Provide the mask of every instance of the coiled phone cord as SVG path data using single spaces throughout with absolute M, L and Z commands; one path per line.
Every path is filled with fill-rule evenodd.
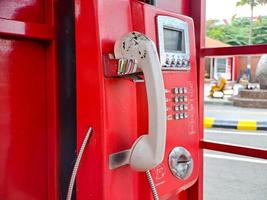
M 71 177 L 68 189 L 68 191 L 67 195 L 66 200 L 71 200 L 73 189 L 73 188 L 75 181 L 78 169 L 80 162 L 81 159 L 85 149 L 86 145 L 87 144 L 89 139 L 92 132 L 92 127 L 90 127 L 87 132 L 82 144 L 80 148 L 79 153 L 74 166 Z
M 153 198 L 155 200 L 159 200 L 158 194 L 156 188 L 156 187 L 154 183 L 153 179 L 149 170 L 147 170 L 146 173 L 147 178 L 152 192 Z

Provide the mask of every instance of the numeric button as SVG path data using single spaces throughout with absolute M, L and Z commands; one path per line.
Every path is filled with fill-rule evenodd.
M 169 64 L 170 66 L 170 63 L 169 58 L 166 58 L 165 64 L 168 66 Z
M 182 62 L 181 59 L 177 59 L 176 67 L 178 67 L 178 68 L 182 66 Z

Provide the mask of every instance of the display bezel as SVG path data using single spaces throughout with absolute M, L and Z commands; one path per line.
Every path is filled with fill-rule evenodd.
M 178 59 L 182 60 L 186 60 L 190 63 L 190 54 L 189 27 L 188 23 L 178 18 L 168 16 L 158 15 L 156 19 L 157 19 L 157 26 L 158 42 L 158 46 L 160 58 L 161 66 L 162 66 L 162 70 L 190 70 L 190 65 L 179 67 L 166 66 L 166 60 L 169 59 L 171 63 L 173 59 L 178 60 Z M 164 45 L 164 35 L 163 30 L 165 27 L 171 29 L 178 30 L 182 30 L 184 35 L 184 45 L 184 51 L 166 51 Z

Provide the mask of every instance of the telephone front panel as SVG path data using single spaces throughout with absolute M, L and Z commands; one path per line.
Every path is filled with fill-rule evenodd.
M 188 188 L 194 184 L 198 177 L 199 163 L 198 148 L 199 150 L 198 119 L 197 76 L 197 71 L 195 45 L 194 27 L 192 19 L 183 15 L 179 15 L 164 11 L 151 6 L 132 1 L 132 13 L 142 10 L 143 15 L 133 15 L 133 22 L 134 30 L 142 32 L 155 41 L 159 54 L 164 83 L 166 102 L 166 117 L 167 121 L 166 144 L 164 159 L 162 163 L 152 170 L 152 175 L 154 179 L 159 195 L 163 199 L 168 199 L 175 196 L 179 192 Z M 139 123 L 146 121 L 147 116 L 142 112 L 139 113 Z M 137 91 L 138 98 L 143 99 L 139 101 L 144 101 L 145 97 L 142 93 Z M 147 129 L 146 125 L 141 125 L 138 131 L 142 132 Z M 182 167 L 186 173 L 180 172 L 176 168 Z M 182 159 L 180 162 L 178 159 Z

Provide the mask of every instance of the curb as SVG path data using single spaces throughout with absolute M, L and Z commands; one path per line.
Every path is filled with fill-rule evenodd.
M 209 104 L 214 105 L 233 105 L 233 102 L 229 101 L 222 101 L 208 100 L 204 100 L 204 104 L 211 105 Z
M 246 130 L 258 130 L 267 131 L 267 121 L 246 120 L 225 120 L 217 119 L 209 117 L 205 117 L 204 120 L 204 127 L 207 128 L 223 128 L 227 129 Z

